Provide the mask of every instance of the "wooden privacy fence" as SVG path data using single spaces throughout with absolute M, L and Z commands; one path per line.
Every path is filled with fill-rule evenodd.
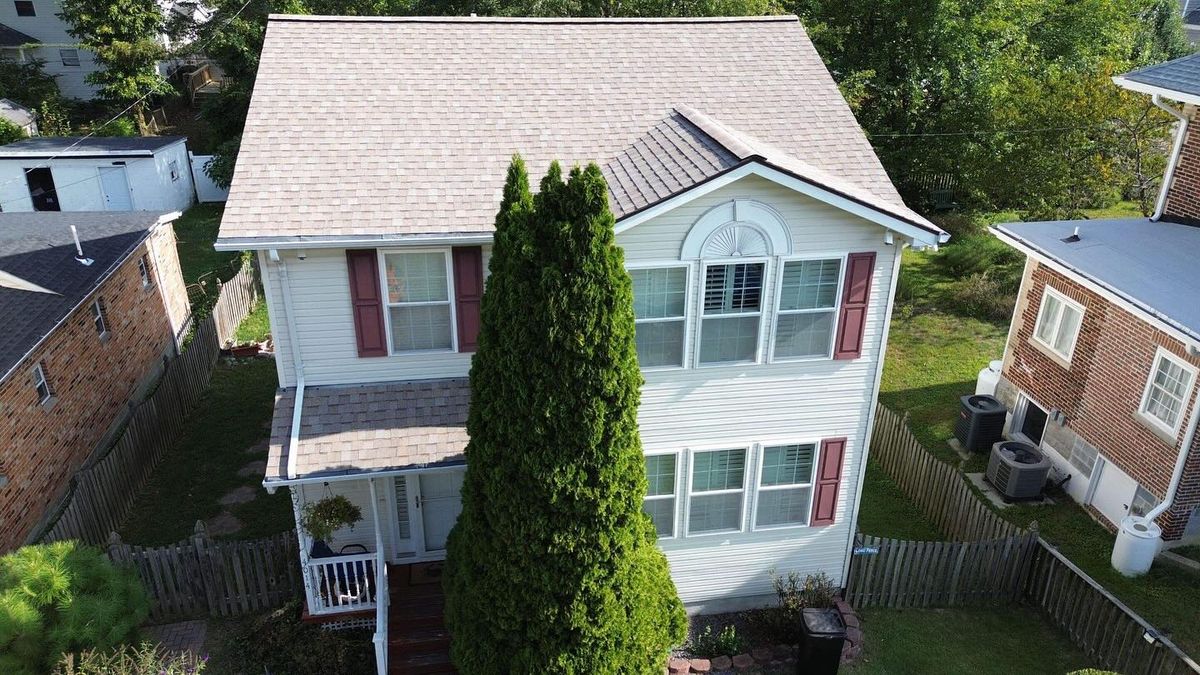
M 907 415 L 902 417 L 881 404 L 877 404 L 870 455 L 939 530 L 952 540 L 965 541 L 1000 539 L 1022 535 L 1025 530 L 1001 518 L 977 496 L 956 468 L 939 460 L 925 449 L 907 427 Z
M 1019 598 L 1033 549 L 1038 544 L 1036 531 L 1001 539 L 967 542 L 909 541 L 859 535 L 851 564 L 846 593 L 847 600 L 856 607 L 944 607 L 1012 602 Z
M 138 576 L 152 600 L 151 619 L 155 621 L 176 620 L 205 616 L 226 617 L 271 609 L 303 594 L 303 582 L 300 574 L 297 536 L 295 531 L 255 540 L 216 542 L 209 539 L 202 523 L 197 521 L 195 534 L 189 539 L 165 547 L 144 547 L 124 544 L 115 532 L 111 534 L 107 554 L 117 564 L 131 568 Z
M 216 326 L 218 341 L 223 346 L 233 340 L 237 328 L 244 318 L 249 314 L 258 298 L 256 278 L 254 267 L 248 263 L 243 265 L 236 275 L 219 285 L 218 299 L 211 313 Z

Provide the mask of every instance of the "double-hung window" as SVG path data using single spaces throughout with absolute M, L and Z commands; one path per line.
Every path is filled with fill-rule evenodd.
M 1083 307 L 1069 299 L 1049 286 L 1046 286 L 1034 331 L 1034 339 L 1039 343 L 1067 361 L 1071 359 L 1080 328 L 1084 311 Z
M 97 297 L 93 302 L 91 306 L 92 321 L 98 335 L 102 339 L 106 338 L 108 334 L 107 317 L 106 305 L 103 298 Z
M 1171 433 L 1177 432 L 1184 407 L 1196 376 L 1196 369 L 1159 347 L 1144 394 L 1140 410 L 1145 417 Z
M 782 266 L 778 307 L 775 328 L 772 359 L 830 358 L 831 354 L 842 264 L 840 259 L 786 261 Z
M 143 254 L 138 261 L 138 269 L 143 289 L 149 289 L 152 285 L 151 268 L 148 254 Z
M 682 367 L 686 340 L 686 320 L 685 316 L 688 270 L 682 266 L 630 269 L 633 288 L 637 351 L 640 365 L 644 368 L 661 367 Z
M 748 451 L 744 448 L 698 451 L 692 453 L 689 493 L 687 533 L 691 535 L 699 534 L 741 531 L 745 492 L 745 477 Z
M 393 353 L 432 350 L 449 350 L 454 348 L 454 339 L 449 254 L 446 250 L 383 253 L 389 336 Z
M 765 262 L 749 262 L 726 264 L 709 264 L 704 267 L 704 294 L 700 333 L 699 364 L 754 362 L 758 360 L 759 330 L 762 313 L 762 302 Z
M 60 59 L 63 66 L 73 67 L 77 67 L 81 66 L 79 53 L 77 49 L 59 49 Z
M 799 526 L 808 524 L 813 491 L 813 482 L 816 448 L 815 444 L 791 444 L 763 447 L 754 515 L 755 529 Z
M 50 401 L 53 395 L 53 391 L 49 384 L 44 364 L 39 361 L 34 367 L 32 373 L 32 381 L 40 404 L 45 404 Z
M 647 494 L 643 501 L 643 510 L 651 517 L 659 538 L 670 538 L 675 536 L 676 492 L 677 454 L 655 454 L 644 456 L 648 485 Z

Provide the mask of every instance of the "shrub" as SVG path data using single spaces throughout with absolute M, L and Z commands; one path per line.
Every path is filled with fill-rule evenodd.
M 108 650 L 132 638 L 138 626 L 148 614 L 149 602 L 139 581 L 130 572 L 115 567 L 99 550 L 81 545 L 74 541 L 63 541 L 50 544 L 26 546 L 0 558 L 0 672 L 12 675 L 47 673 L 52 670 L 62 654 L 90 649 Z
M 709 659 L 720 656 L 731 656 L 743 653 L 745 646 L 743 641 L 736 631 L 735 625 L 730 624 L 724 626 L 719 633 L 714 634 L 712 625 L 705 626 L 703 632 L 693 636 L 689 650 L 693 655 Z
M 950 292 L 957 311 L 972 317 L 1001 321 L 1009 319 L 1014 307 L 1019 284 L 1015 284 L 1008 280 L 999 279 L 987 272 L 973 274 L 955 282 Z
M 69 115 L 62 101 L 57 98 L 43 100 L 37 110 L 38 133 L 43 136 L 69 136 L 72 132 Z
M 139 135 L 137 126 L 134 120 L 129 117 L 120 117 L 106 122 L 93 122 L 90 126 L 94 136 L 103 137 L 130 137 Z
M 951 276 L 964 277 L 974 274 L 993 271 L 999 268 L 1010 272 L 1015 268 L 1019 277 L 1020 269 L 1024 262 L 1024 255 L 991 235 L 982 234 L 963 237 L 957 241 L 953 240 L 938 253 L 935 259 Z
M 762 629 L 774 642 L 792 644 L 799 642 L 801 638 L 801 616 L 804 609 L 833 607 L 838 588 L 824 572 L 803 577 L 793 571 L 782 577 L 772 569 L 769 573 L 779 603 L 777 607 L 765 609 L 756 615 Z
M 26 138 L 26 134 L 23 129 L 7 119 L 0 118 L 0 145 L 6 145 Z
M 65 654 L 54 675 L 199 675 L 204 672 L 207 658 L 189 654 L 172 654 L 154 645 L 145 642 L 140 646 L 123 645 L 112 651 L 86 650 L 79 655 Z
M 297 600 L 269 613 L 236 622 L 223 637 L 213 662 L 221 661 L 221 670 L 236 673 L 286 673 L 290 675 L 356 675 L 375 671 L 372 631 L 365 629 L 331 631 L 301 621 L 301 603 Z

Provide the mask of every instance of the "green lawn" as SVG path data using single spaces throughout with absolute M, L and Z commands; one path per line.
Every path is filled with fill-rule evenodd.
M 869 462 L 862 493 L 857 527 L 858 531 L 868 535 L 914 540 L 941 540 L 945 537 L 930 523 L 916 506 L 899 488 L 882 468 L 873 462 Z
M 284 531 L 294 526 L 290 501 L 284 489 L 270 496 L 261 486 L 262 470 L 240 477 L 237 472 L 252 462 L 262 462 L 267 458 L 264 444 L 252 452 L 247 450 L 266 439 L 273 408 L 276 378 L 274 361 L 268 359 L 253 359 L 231 364 L 220 362 L 214 370 L 210 387 L 186 422 L 182 437 L 167 453 L 136 502 L 129 518 L 120 533 L 127 543 L 143 545 L 161 545 L 175 542 L 191 535 L 196 521 L 213 519 L 226 510 L 217 500 L 237 488 L 245 487 L 254 494 L 252 501 L 228 506 L 228 512 L 242 524 L 242 529 L 227 537 L 249 539 Z
M 182 273 L 185 283 L 190 285 L 212 278 L 214 274 L 222 280 L 232 277 L 237 271 L 236 261 L 240 254 L 236 252 L 218 252 L 213 249 L 224 207 L 220 204 L 198 204 L 186 211 L 174 224 L 177 241 L 177 247 Z
M 843 667 L 842 672 L 858 675 L 960 674 L 985 675 L 1061 675 L 1090 665 L 1084 656 L 1063 635 L 1030 609 L 1015 607 L 976 609 L 872 609 L 861 612 L 866 645 L 862 660 L 852 667 Z
M 236 343 L 262 342 L 270 332 L 270 327 L 266 303 L 260 298 L 255 304 L 251 311 L 238 327 L 234 334 Z

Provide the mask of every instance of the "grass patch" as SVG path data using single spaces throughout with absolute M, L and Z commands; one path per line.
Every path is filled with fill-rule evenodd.
M 262 342 L 270 334 L 270 327 L 266 303 L 260 297 L 250 312 L 239 325 L 235 332 L 235 343 Z
M 859 531 L 869 535 L 892 538 L 915 540 L 944 540 L 943 536 L 925 517 L 914 503 L 906 496 L 881 467 L 872 461 L 868 465 L 864 482 L 857 527 Z
M 237 252 L 219 252 L 213 249 L 224 207 L 220 204 L 198 204 L 187 210 L 174 224 L 177 242 L 177 248 L 183 279 L 188 286 L 215 277 L 223 281 L 233 276 L 237 271 L 237 260 L 241 254 Z
M 1061 675 L 1090 665 L 1086 658 L 1058 631 L 1048 624 L 1034 611 L 1024 607 L 974 609 L 869 609 L 862 612 L 866 651 L 861 662 L 842 671 L 859 675 L 897 675 L 913 673 L 944 674 L 971 673 L 975 675 L 1008 675 L 1012 673 Z
M 1191 546 L 1178 547 L 1170 550 L 1174 553 L 1181 556 L 1195 561 L 1200 562 L 1200 545 L 1189 545 Z
M 261 486 L 262 472 L 239 477 L 237 471 L 253 461 L 266 461 L 265 444 L 253 452 L 246 451 L 268 437 L 266 426 L 272 417 L 276 379 L 274 362 L 269 359 L 254 359 L 234 364 L 219 362 L 214 370 L 210 386 L 186 421 L 182 437 L 168 452 L 135 503 L 131 513 L 120 533 L 127 544 L 160 545 L 173 543 L 191 535 L 196 521 L 212 519 L 226 509 L 217 500 L 234 489 L 245 486 L 254 490 L 254 500 L 231 506 L 227 510 L 242 523 L 242 529 L 226 538 L 251 539 L 289 530 L 293 525 L 290 500 L 285 490 L 269 496 Z

